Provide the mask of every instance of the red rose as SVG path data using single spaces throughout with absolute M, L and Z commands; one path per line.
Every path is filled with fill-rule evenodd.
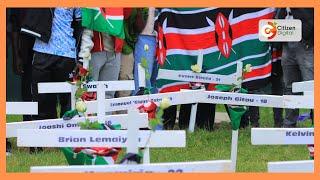
M 88 74 L 88 70 L 82 67 L 80 67 L 79 70 L 79 75 L 82 76 L 86 76 Z
M 97 99 L 97 95 L 96 92 L 86 92 L 82 94 L 81 99 L 85 101 L 92 101 Z

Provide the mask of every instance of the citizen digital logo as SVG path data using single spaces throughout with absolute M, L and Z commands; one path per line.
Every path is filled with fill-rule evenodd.
M 259 39 L 260 41 L 273 42 L 291 42 L 300 41 L 302 36 L 301 37 L 302 33 L 301 26 L 302 25 L 300 20 L 293 19 L 289 20 L 276 20 L 272 19 L 270 20 L 260 20 L 259 23 Z

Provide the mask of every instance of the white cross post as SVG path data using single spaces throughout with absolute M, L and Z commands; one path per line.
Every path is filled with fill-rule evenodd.
M 146 87 L 146 77 L 145 70 L 142 66 L 140 62 L 138 65 L 138 77 L 139 87 L 138 85 L 139 89 L 141 87 Z M 150 150 L 147 146 L 143 151 L 143 163 L 145 164 L 149 164 L 150 162 Z
M 138 153 L 139 149 L 138 148 L 138 136 L 139 128 L 136 121 L 133 120 L 139 118 L 139 114 L 137 110 L 132 108 L 128 110 L 129 118 L 130 119 L 128 123 L 127 136 L 127 153 L 139 154 Z
M 236 130 L 232 130 L 232 134 L 231 151 L 231 160 L 232 164 L 231 167 L 234 173 L 236 170 L 237 157 L 238 145 L 238 137 L 239 131 L 238 129 Z M 239 88 L 241 88 L 242 82 L 243 68 L 243 64 L 241 61 L 237 63 L 237 67 L 236 76 L 237 77 L 236 86 Z
M 75 95 L 77 88 L 76 86 L 66 82 L 47 82 L 45 83 L 38 83 L 38 93 L 71 93 L 71 101 L 72 109 L 76 108 L 75 107 L 75 103 L 76 99 L 75 100 Z M 92 81 L 85 85 L 87 87 L 88 91 L 89 92 L 93 92 L 97 91 L 97 87 L 98 83 L 103 83 L 104 85 L 104 91 L 110 91 L 129 90 L 133 90 L 134 88 L 134 81 Z
M 314 128 L 251 128 L 251 141 L 253 145 L 293 145 L 314 144 Z M 297 82 L 292 84 L 292 92 L 303 92 L 303 96 L 284 96 L 283 101 L 283 107 L 288 108 L 314 108 L 314 99 L 313 95 L 314 89 L 314 81 L 305 81 L 301 82 Z M 302 172 L 314 172 L 314 160 L 303 160 L 301 161 L 286 161 L 272 162 L 268 162 L 268 172 L 279 173 Z
M 191 109 L 190 117 L 189 122 L 189 132 L 194 132 L 196 118 L 197 110 L 198 103 L 194 104 L 192 104 Z M 200 68 L 202 71 L 203 61 L 203 53 L 201 49 L 199 52 L 199 54 L 197 60 L 197 64 Z
M 38 113 L 38 103 L 36 102 L 6 102 L 6 114 L 9 115 L 37 115 Z

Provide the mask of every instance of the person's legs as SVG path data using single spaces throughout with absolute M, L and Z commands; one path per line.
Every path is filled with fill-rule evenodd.
M 153 73 L 155 58 L 156 45 L 156 41 L 155 36 L 142 35 L 138 35 L 138 40 L 135 46 L 134 55 L 134 75 L 135 87 L 135 91 L 132 93 L 135 94 L 138 92 L 139 88 L 138 68 L 138 64 L 141 63 L 142 59 L 145 58 L 148 66 L 147 72 L 149 73 L 145 75 L 150 77 L 146 79 L 146 87 L 150 88 L 154 86 L 154 81 L 152 85 L 151 83 L 151 79 L 155 76 Z M 145 46 L 149 46 L 147 50 L 145 50 Z
M 50 82 L 54 81 L 54 79 L 52 73 L 52 67 L 55 66 L 55 59 L 53 55 L 35 52 L 32 64 L 32 88 L 31 86 L 32 93 L 32 101 L 37 102 L 38 102 L 38 115 L 34 116 L 33 115 L 33 120 L 52 119 L 57 118 L 57 113 L 56 108 L 57 102 L 57 98 L 56 94 L 39 94 L 38 91 L 38 83 L 43 82 Z M 37 148 L 38 152 L 42 151 L 42 148 L 40 148 L 30 147 L 29 152 L 32 154 L 36 152 Z
M 93 69 L 92 70 L 90 75 L 94 81 L 98 81 L 99 79 L 99 75 L 102 69 L 102 68 L 105 64 L 107 60 L 106 52 L 104 51 L 102 52 L 95 52 L 91 53 L 91 60 L 89 62 L 89 68 Z
M 249 119 L 252 127 L 259 127 L 259 118 L 260 120 L 259 107 L 257 106 L 249 106 L 249 111 L 248 109 L 249 115 Z
M 283 85 L 284 87 L 283 80 L 283 76 L 281 75 L 275 75 L 273 74 L 271 78 L 272 90 L 272 95 L 278 95 L 282 96 L 283 94 Z M 283 125 L 283 109 L 281 108 L 273 108 L 274 123 L 274 127 L 282 127 Z
M 23 63 L 24 61 L 23 68 L 24 72 L 21 76 L 21 90 L 22 100 L 28 102 L 32 101 L 31 87 L 32 81 L 32 66 L 33 54 L 34 54 L 33 50 L 34 38 L 30 36 L 22 34 L 20 34 L 20 38 L 19 53 L 21 54 L 21 58 L 23 58 Z M 23 121 L 31 121 L 33 116 L 29 115 L 23 115 Z
M 56 82 L 64 82 L 70 80 L 72 80 L 71 79 L 70 75 L 75 67 L 76 64 L 74 59 L 65 57 L 57 56 L 54 57 L 54 58 L 56 62 L 55 65 L 52 70 L 53 80 Z M 62 94 L 58 94 L 59 102 L 61 106 L 61 110 L 60 115 L 61 117 L 65 112 L 70 110 L 71 108 L 71 97 L 70 93 L 60 93 Z
M 127 55 L 121 54 L 121 63 L 120 67 L 119 80 L 133 80 L 133 68 L 134 62 L 133 53 Z M 125 97 L 130 96 L 132 91 L 119 91 L 118 93 L 118 97 Z
M 292 95 L 292 83 L 301 81 L 301 73 L 298 65 L 296 61 L 296 54 L 299 48 L 288 48 L 288 46 L 284 45 L 283 51 L 282 64 L 283 69 L 284 87 L 284 94 L 287 95 Z M 296 127 L 297 117 L 298 119 L 299 114 L 299 110 L 297 109 L 285 109 L 285 119 L 283 123 L 284 128 L 285 127 Z
M 241 118 L 240 124 L 240 128 L 245 128 L 249 126 L 249 120 L 250 118 L 249 113 L 250 115 L 249 110 L 247 110 L 243 115 Z M 227 107 L 226 109 L 228 109 Z M 230 118 L 230 115 L 229 116 Z
M 151 85 L 153 88 L 151 92 L 155 94 L 158 93 L 158 90 L 156 86 L 156 80 L 158 76 L 159 64 L 158 65 L 157 61 L 154 61 L 152 73 L 150 81 L 151 81 Z
M 215 109 L 216 105 L 215 104 L 199 103 L 198 105 L 196 119 L 196 123 L 199 128 L 204 129 L 210 131 L 214 130 L 213 129 L 215 117 Z
M 178 121 L 179 129 L 187 129 L 189 125 L 189 123 L 191 111 L 192 104 L 182 104 L 181 106 L 180 104 L 179 116 Z
M 8 138 L 6 138 L 6 156 L 10 156 L 12 152 L 12 148 L 11 144 L 8 140 Z
M 121 62 L 120 67 L 119 80 L 133 80 L 133 66 L 134 62 L 133 53 L 127 55 L 121 54 Z M 117 97 L 126 97 L 131 95 L 132 91 L 118 91 L 117 93 Z M 126 111 L 118 111 L 117 114 L 122 114 L 128 112 Z
M 170 106 L 170 107 L 164 110 L 163 119 L 164 129 L 173 129 L 175 124 L 176 116 L 177 107 L 175 104 L 174 106 Z
M 305 81 L 314 80 L 314 47 L 312 46 L 307 49 L 304 46 L 300 49 L 304 51 L 300 53 L 297 56 L 297 58 L 299 66 L 300 72 L 301 70 L 302 80 Z M 313 110 L 311 110 L 310 114 L 313 124 Z
M 38 102 L 38 115 L 34 116 L 33 117 L 34 120 L 46 119 L 50 119 L 57 118 L 56 103 L 56 95 L 54 94 L 38 94 L 38 83 L 43 82 L 52 82 L 53 80 L 51 67 L 54 63 L 52 56 L 47 54 L 35 52 L 32 68 L 32 99 L 34 102 Z
M 108 52 L 106 52 L 106 58 L 107 56 L 106 62 L 102 67 L 99 76 L 99 81 L 117 81 L 119 77 L 120 67 L 121 62 L 120 61 L 120 53 Z M 107 99 L 114 98 L 115 91 L 107 91 L 106 93 L 106 97 Z
M 310 49 L 306 49 L 297 54 L 297 59 L 298 63 L 302 78 L 302 81 L 305 81 L 314 80 L 314 48 L 312 47 L 308 48 Z M 301 49 L 304 48 L 302 45 Z

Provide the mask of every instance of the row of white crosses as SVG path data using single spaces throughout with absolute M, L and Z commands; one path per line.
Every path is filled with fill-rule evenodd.
M 299 145 L 314 144 L 314 128 L 251 128 L 251 141 L 253 145 Z M 268 172 L 310 172 L 314 172 L 314 160 L 302 160 L 298 161 L 286 161 L 272 162 L 268 162 Z M 292 92 L 303 92 L 303 96 L 300 96 L 307 101 L 314 97 L 313 93 L 314 91 L 314 81 L 305 81 L 303 82 L 293 83 L 292 88 Z
M 138 96 L 125 97 L 121 98 L 109 99 L 99 98 L 103 95 L 98 95 L 97 101 L 91 101 L 87 102 L 87 113 L 95 113 L 99 107 L 98 113 L 101 112 L 123 110 L 127 110 L 131 108 L 147 102 L 151 100 L 158 104 L 163 98 L 167 98 L 171 101 L 171 105 L 199 103 L 226 104 L 254 106 L 292 108 L 313 108 L 313 97 L 297 96 L 280 96 L 262 95 L 242 94 L 223 92 L 219 92 L 199 90 L 186 91 Z M 55 167 L 34 167 L 31 171 L 38 172 L 59 172 L 63 171 L 72 172 L 119 172 L 119 169 L 129 172 L 138 170 L 142 172 L 150 171 L 155 172 L 210 172 L 227 171 L 234 172 L 236 165 L 238 132 L 232 132 L 231 160 L 206 161 L 179 163 L 168 163 L 144 164 L 131 167 L 132 166 L 117 165 L 105 167 L 99 166 Z M 18 145 L 25 146 L 53 146 L 64 147 L 68 144 L 58 145 L 61 143 L 55 143 L 58 137 L 70 132 L 69 136 L 75 137 L 76 131 L 44 130 L 38 130 L 33 129 L 29 130 L 19 130 L 18 141 Z M 237 73 L 230 76 L 214 75 L 209 75 L 212 79 L 223 80 L 222 82 L 232 82 L 239 77 L 240 71 L 242 74 L 242 64 L 238 63 Z M 96 136 L 100 138 L 105 137 L 106 133 L 101 134 L 96 131 L 82 131 L 77 132 L 79 136 L 89 137 Z M 180 147 L 185 145 L 185 134 L 177 131 L 178 135 L 176 140 L 180 138 L 179 142 L 174 143 Z M 131 118 L 127 121 L 140 121 L 142 117 L 132 116 L 138 119 Z M 36 135 L 41 138 L 41 141 L 34 141 Z M 82 145 L 76 142 L 70 147 Z M 111 144 L 107 143 L 102 145 L 118 145 L 120 144 Z M 34 139 L 31 141 L 25 142 L 29 139 Z M 85 144 L 90 146 L 97 144 Z M 128 131 L 130 131 L 130 126 L 128 125 Z M 174 170 L 173 166 L 179 168 Z M 161 132 L 167 134 L 165 130 Z M 108 131 L 110 135 L 114 134 Z M 135 146 L 130 149 L 136 149 Z M 192 75 L 200 75 L 198 73 Z M 131 169 L 134 167 L 138 169 Z M 98 82 L 92 82 L 93 84 Z M 48 87 L 45 89 L 51 89 Z M 114 131 L 114 133 L 120 133 Z M 173 139 L 171 137 L 167 139 Z M 163 143 L 159 141 L 158 143 Z M 122 145 L 122 147 L 127 145 Z
M 155 95 L 149 95 L 156 99 L 161 99 L 165 97 L 171 99 L 172 104 L 187 103 L 185 104 L 200 102 L 220 104 L 250 105 L 262 106 L 267 107 L 289 107 L 304 108 L 302 107 L 313 108 L 313 98 L 311 97 L 300 98 L 300 96 L 282 96 L 260 95 L 251 95 L 243 94 L 240 96 L 235 93 L 216 92 L 198 91 L 191 92 L 190 90 L 185 92 L 173 93 L 166 93 Z M 53 144 L 52 136 L 56 137 L 59 136 L 59 133 L 65 134 L 67 131 L 53 131 L 51 130 L 49 134 L 48 131 L 42 130 L 41 134 L 39 134 L 38 130 L 32 130 L 28 132 L 23 132 L 25 130 L 19 130 L 23 133 L 18 136 L 18 141 L 26 144 L 26 146 L 42 146 L 45 144 Z M 193 165 L 186 163 L 185 166 L 181 166 L 184 164 L 174 163 L 172 164 L 168 163 L 157 165 L 159 164 L 151 164 L 150 167 L 154 168 L 154 171 L 157 171 L 157 167 L 167 167 L 172 169 L 166 169 L 172 171 L 173 164 L 181 167 L 187 167 L 187 164 L 192 167 L 192 165 L 199 167 L 212 167 L 211 171 L 216 171 L 221 170 L 230 171 L 232 166 L 230 160 L 223 160 L 221 161 L 197 162 L 189 162 Z M 65 170 L 66 171 L 73 171 L 89 172 L 85 169 L 91 169 L 97 168 L 97 173 L 102 171 L 102 166 L 95 167 L 91 167 L 84 166 L 83 169 L 78 169 L 81 167 L 78 167 L 75 169 L 65 167 L 38 167 L 38 170 L 42 172 L 47 172 L 50 168 L 50 172 L 56 172 Z M 127 101 L 128 103 L 123 103 L 121 108 L 116 108 L 121 110 L 129 108 L 127 104 L 138 99 L 143 100 L 147 100 L 151 98 L 146 96 L 140 96 L 138 97 L 130 97 L 113 99 L 110 103 L 115 103 L 121 100 L 126 100 L 121 102 Z M 195 97 L 188 101 L 184 100 L 186 96 L 190 97 L 191 94 Z M 36 135 L 42 139 L 41 141 L 34 141 L 34 135 Z M 138 169 L 143 167 L 147 170 L 149 166 L 145 164 L 146 165 L 137 166 Z M 32 142 L 26 142 L 23 140 L 27 138 L 32 139 Z M 178 169 L 185 172 L 191 169 L 185 168 L 187 169 Z M 79 131 L 80 134 L 87 133 L 88 132 L 83 131 Z M 200 169 L 196 170 L 193 168 L 192 170 L 198 172 L 202 171 Z M 114 171 L 112 170 L 103 168 L 105 172 L 106 171 Z M 305 99 L 309 99 L 311 101 L 305 101 Z M 37 167 L 32 170 L 37 171 Z M 68 144 L 64 144 L 60 146 L 65 146 Z M 204 170 L 209 172 L 208 169 L 204 169 Z M 70 135 L 74 135 L 73 131 Z M 211 166 L 207 166 L 209 162 Z M 96 134 L 96 133 L 91 131 L 91 133 Z M 129 165 L 124 168 L 129 168 Z M 237 98 L 244 98 L 243 100 Z M 82 145 L 77 143 L 76 143 L 76 145 Z M 294 101 L 295 98 L 298 101 Z M 74 144 L 69 146 L 75 146 Z M 120 165 L 114 165 L 117 167 Z M 110 166 L 111 169 L 114 166 Z M 92 145 L 97 145 L 95 144 L 89 144 Z M 118 172 L 120 171 L 114 170 Z M 134 171 L 133 169 L 130 170 Z M 249 101 L 244 100 L 245 99 Z
M 124 131 L 109 131 L 107 135 L 105 132 L 81 131 L 71 130 L 73 131 L 55 130 L 44 130 L 34 129 L 29 125 L 33 123 L 33 127 L 38 126 L 43 123 L 51 124 L 55 121 L 62 121 L 60 120 L 47 120 L 35 122 L 29 122 L 25 129 L 21 129 L 18 125 L 25 125 L 28 123 L 16 123 L 16 127 L 14 128 L 18 138 L 18 146 L 57 147 L 91 146 L 97 147 L 98 146 L 128 147 L 127 152 L 137 153 L 137 147 L 132 145 L 137 145 L 136 141 L 129 133 L 133 133 L 138 126 L 137 122 L 141 121 L 141 117 L 129 115 L 129 122 L 134 122 L 134 125 L 128 125 L 128 135 L 127 144 L 111 143 L 103 144 L 88 143 L 90 144 L 79 142 L 85 137 L 96 137 L 92 139 L 104 139 L 101 137 L 117 137 L 120 135 L 125 136 Z M 146 169 L 142 171 L 165 172 L 212 172 L 235 171 L 235 167 L 231 166 L 231 160 L 221 160 L 217 161 L 188 162 L 184 163 L 165 163 L 146 165 L 141 165 Z M 148 147 L 185 147 L 185 131 L 158 131 L 152 134 Z M 97 91 L 97 101 L 93 101 L 87 102 L 88 108 L 87 113 L 98 112 L 98 119 L 104 123 L 103 117 L 105 114 L 106 110 L 115 111 L 116 109 L 105 107 L 104 98 L 105 89 L 111 86 L 105 84 L 108 82 L 92 82 L 87 86 L 89 91 Z M 67 83 L 39 83 L 39 93 L 62 93 L 71 92 L 73 98 L 76 89 Z M 79 167 L 68 166 L 66 167 L 57 166 L 55 167 L 32 167 L 31 172 L 58 172 L 63 171 L 74 172 L 76 168 L 78 170 L 76 171 L 87 172 L 88 167 L 89 169 L 102 168 L 101 166 Z M 145 95 L 145 96 L 122 98 L 123 100 L 128 99 L 135 102 L 135 104 L 147 103 L 150 99 L 158 103 L 165 97 L 150 95 Z M 191 101 L 182 100 L 185 98 L 178 93 L 171 93 L 169 99 L 173 99 L 179 97 L 175 103 L 180 104 L 187 104 Z M 60 138 L 62 142 L 62 137 L 70 137 L 66 143 L 54 141 Z M 148 163 L 149 155 L 149 151 L 145 151 L 144 163 Z M 119 169 L 108 166 L 108 168 L 103 171 L 114 171 L 119 172 Z M 127 86 L 111 88 L 115 90 L 131 89 Z M 34 134 L 42 138 L 37 141 L 34 141 Z M 138 138 L 143 142 L 146 136 L 144 132 L 144 136 Z M 81 118 L 77 118 L 71 121 L 79 122 Z M 139 146 L 146 147 L 145 143 L 140 143 Z M 128 109 L 133 106 L 126 106 L 123 110 Z M 182 95 L 188 94 L 192 94 L 192 92 L 186 92 Z M 75 140 L 74 144 L 71 143 L 72 139 Z M 70 123 L 70 121 L 64 121 L 64 123 Z M 131 168 L 129 171 L 137 171 Z M 134 168 L 141 168 L 138 166 L 134 166 Z M 124 168 L 122 164 L 119 168 Z M 127 105 L 132 103 L 123 103 Z M 152 140 L 157 138 L 157 141 Z M 119 80 L 118 85 L 121 84 Z M 56 88 L 59 86 L 63 88 Z M 144 78 L 142 75 L 140 78 Z M 73 99 L 73 103 L 76 101 Z
M 73 147 L 77 146 L 82 147 L 103 147 L 107 146 L 118 147 L 127 147 L 127 153 L 138 153 L 138 147 L 185 147 L 186 142 L 185 131 L 158 131 L 154 132 L 148 131 L 138 131 L 138 122 L 142 121 L 141 116 L 136 111 L 136 107 L 128 112 L 131 113 L 127 116 L 128 130 L 124 131 L 119 130 L 105 131 L 99 130 L 95 131 L 89 130 L 60 130 L 16 129 L 18 138 L 17 142 L 18 146 L 27 147 L 33 146 L 38 147 Z M 96 166 L 55 166 L 31 167 L 31 172 L 112 172 L 121 172 L 125 169 L 129 172 L 193 172 L 214 172 L 229 171 L 231 162 L 229 161 L 202 161 L 204 162 L 168 163 L 133 165 L 114 165 L 105 167 L 100 165 Z M 104 82 L 94 82 L 98 83 L 97 88 L 97 101 L 93 102 L 93 104 L 98 103 L 98 118 L 101 118 L 105 114 L 104 107 L 104 96 L 105 89 Z M 47 87 L 38 89 L 46 89 L 46 92 L 51 92 L 50 87 L 52 84 L 39 84 L 39 87 L 44 85 Z M 34 141 L 35 135 L 40 138 L 36 141 Z M 103 115 L 99 117 L 99 112 L 103 112 Z M 110 140 L 116 140 L 114 142 Z M 105 140 L 105 142 L 100 142 Z
M 96 82 L 91 82 L 86 85 L 88 92 L 97 92 L 97 101 L 98 105 L 88 114 L 97 113 L 97 116 L 92 116 L 86 119 L 92 121 L 99 121 L 97 122 L 110 125 L 114 124 L 118 124 L 124 129 L 126 129 L 128 125 L 127 120 L 128 116 L 123 114 L 121 115 L 115 115 L 105 116 L 105 104 L 103 103 L 105 99 L 105 91 L 134 90 L 134 81 L 98 81 Z M 51 119 L 26 122 L 7 123 L 7 129 L 6 134 L 7 138 L 10 137 L 17 137 L 17 129 L 80 129 L 78 123 L 84 121 L 86 117 L 77 117 L 70 120 L 64 121 L 61 119 Z M 38 83 L 38 93 L 71 93 L 71 108 L 74 109 L 76 100 L 75 97 L 76 90 L 76 86 L 66 82 L 57 82 L 53 83 Z M 136 122 L 139 128 L 143 128 L 148 127 L 147 113 L 139 114 L 141 120 Z M 145 86 L 144 73 L 143 69 L 139 66 L 139 75 L 140 82 L 139 86 Z M 144 149 L 144 156 L 143 161 L 148 164 L 150 160 L 149 153 L 149 148 Z M 24 106 L 17 107 L 17 103 L 13 103 L 16 104 L 15 109 L 24 109 Z M 31 113 L 28 111 L 33 111 L 29 108 L 26 109 L 25 114 Z M 19 112 L 20 115 L 23 112 Z M 35 109 L 34 105 L 32 108 Z

